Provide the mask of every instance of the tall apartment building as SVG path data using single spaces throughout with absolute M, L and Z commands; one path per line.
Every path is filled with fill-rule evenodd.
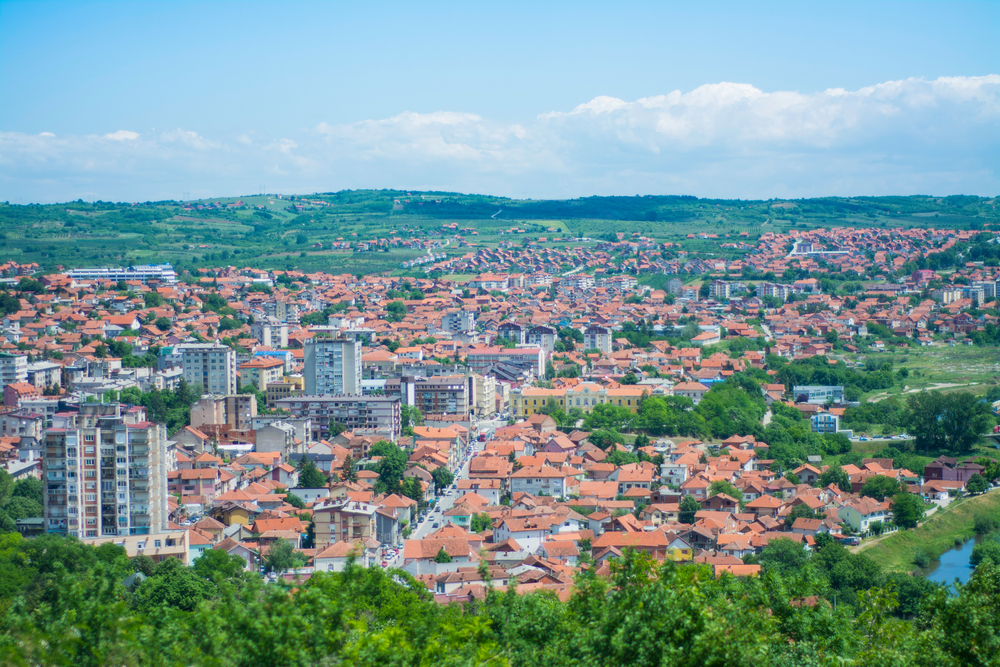
M 184 344 L 175 347 L 174 353 L 180 353 L 185 381 L 193 387 L 202 387 L 202 391 L 207 394 L 235 394 L 237 390 L 236 373 L 237 369 L 236 354 L 234 350 L 226 346 L 218 344 Z
M 144 411 L 125 411 L 120 404 L 82 404 L 79 413 L 69 427 L 47 429 L 43 446 L 43 493 L 46 531 L 85 539 L 121 535 L 144 535 L 164 531 L 168 528 L 167 459 L 167 439 L 164 425 L 144 421 Z
M 331 336 L 321 334 L 305 342 L 304 354 L 305 395 L 360 395 L 362 391 L 361 381 L 362 375 L 362 346 L 360 341 L 352 336 Z
M 27 357 L 23 355 L 16 355 L 5 353 L 0 353 L 0 388 L 9 384 L 22 383 L 27 383 Z
M 468 416 L 470 408 L 470 388 L 466 375 L 453 375 L 430 378 L 417 378 L 414 383 L 414 389 L 413 393 L 414 403 L 424 415 L 435 414 L 458 414 Z
M 590 325 L 584 331 L 584 349 L 595 349 L 599 350 L 606 355 L 610 355 L 612 347 L 612 339 L 611 330 L 606 327 L 598 325 Z

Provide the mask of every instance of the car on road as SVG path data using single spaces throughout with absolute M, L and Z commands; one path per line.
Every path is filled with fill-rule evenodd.
M 435 522 L 432 524 L 432 528 L 439 528 L 439 522 Z

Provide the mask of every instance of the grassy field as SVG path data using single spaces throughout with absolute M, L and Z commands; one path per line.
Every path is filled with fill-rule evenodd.
M 893 395 L 904 395 L 927 389 L 946 391 L 972 391 L 976 393 L 985 392 L 987 388 L 1000 382 L 1000 357 L 995 348 L 982 348 L 960 345 L 923 347 L 890 352 L 877 352 L 855 357 L 845 355 L 852 363 L 867 359 L 891 361 L 895 371 L 906 368 L 909 373 L 904 384 L 899 384 L 887 390 L 875 390 L 864 396 L 865 401 L 880 400 Z
M 861 550 L 888 571 L 912 571 L 915 567 L 913 559 L 918 549 L 924 549 L 934 560 L 956 545 L 956 540 L 962 542 L 975 536 L 973 527 L 975 516 L 981 513 L 994 514 L 1000 513 L 1000 493 L 992 492 L 984 495 L 956 500 L 946 509 L 940 510 L 917 528 L 892 534 L 869 547 L 862 546 Z

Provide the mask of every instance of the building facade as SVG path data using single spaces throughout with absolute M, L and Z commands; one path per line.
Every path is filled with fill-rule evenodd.
M 168 451 L 165 425 L 135 420 L 145 413 L 124 412 L 120 404 L 83 404 L 74 424 L 67 428 L 53 428 L 46 432 L 43 453 L 43 493 L 46 531 L 85 539 L 118 535 L 142 535 L 166 531 L 168 519 L 167 488 Z
M 185 381 L 193 387 L 202 387 L 203 392 L 209 394 L 235 394 L 237 390 L 237 364 L 235 350 L 221 344 L 184 344 L 175 347 L 174 354 L 180 354 Z
M 362 391 L 361 383 L 362 375 L 362 346 L 359 340 L 350 336 L 329 336 L 319 335 L 305 342 L 304 353 L 304 390 L 306 395 L 360 395 Z
M 329 426 L 331 421 L 342 424 L 359 435 L 376 435 L 390 441 L 397 441 L 401 432 L 401 402 L 399 397 L 374 396 L 315 395 L 305 395 L 282 399 L 275 402 L 276 408 L 287 410 L 296 417 L 307 417 L 311 419 L 313 440 L 326 439 L 329 434 Z

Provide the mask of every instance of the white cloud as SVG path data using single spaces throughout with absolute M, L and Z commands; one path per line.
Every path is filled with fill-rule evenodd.
M 268 190 L 294 191 L 371 187 L 435 188 L 531 197 L 566 197 L 593 194 L 669 193 L 748 198 L 815 196 L 830 194 L 1000 194 L 1000 75 L 891 81 L 856 90 L 832 89 L 819 92 L 763 91 L 749 84 L 724 82 L 628 101 L 600 95 L 569 110 L 544 113 L 520 123 L 501 123 L 478 114 L 443 111 L 431 113 L 403 112 L 391 117 L 346 124 L 321 123 L 303 133 L 207 138 L 184 128 L 143 136 L 125 129 L 106 135 L 63 136 L 0 132 L 0 198 L 26 195 L 45 201 L 72 199 L 84 187 L 104 198 L 143 199 L 178 196 L 183 191 L 205 186 L 220 195 L 242 192 L 268 174 Z
M 123 141 L 127 140 L 130 141 L 138 139 L 140 135 L 136 132 L 125 130 L 119 130 L 113 133 L 105 134 L 104 138 L 116 141 Z
M 38 136 L 43 137 L 55 137 L 55 134 L 54 134 L 50 132 L 42 132 L 38 134 Z

